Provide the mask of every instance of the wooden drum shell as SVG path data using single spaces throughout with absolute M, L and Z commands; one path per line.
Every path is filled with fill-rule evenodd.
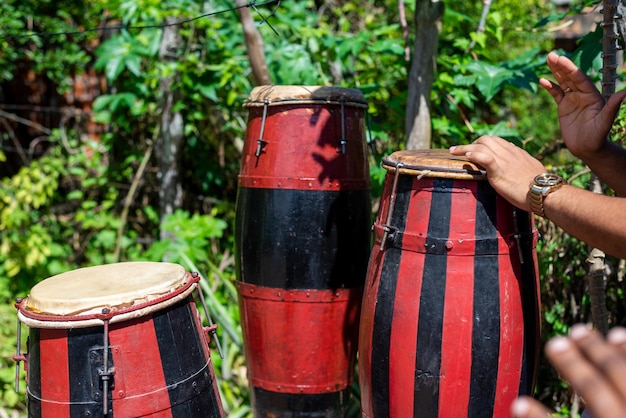
M 235 243 L 239 299 L 245 352 L 255 417 L 334 417 L 343 415 L 347 406 L 355 367 L 360 305 L 370 247 L 371 212 L 369 171 L 365 141 L 364 112 L 367 106 L 359 90 L 331 87 L 284 86 L 265 86 L 255 88 L 245 105 L 249 112 L 239 180 L 235 234 Z
M 484 171 L 463 159 L 450 157 L 447 151 L 397 151 L 383 162 L 387 171 L 380 211 L 374 225 L 374 244 L 370 258 L 360 321 L 359 365 L 362 411 L 364 417 L 509 417 L 511 402 L 521 394 L 532 395 L 536 373 L 539 345 L 539 306 L 537 261 L 535 249 L 537 236 L 531 215 L 513 207 L 493 190 L 486 180 Z

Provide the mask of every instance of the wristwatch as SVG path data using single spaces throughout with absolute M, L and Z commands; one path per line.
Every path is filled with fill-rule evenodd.
M 560 175 L 552 173 L 544 173 L 536 176 L 530 186 L 529 200 L 532 211 L 539 216 L 545 217 L 544 208 L 543 204 L 547 195 L 557 190 L 565 184 L 564 180 Z

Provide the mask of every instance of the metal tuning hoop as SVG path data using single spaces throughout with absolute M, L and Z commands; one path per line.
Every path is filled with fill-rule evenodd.
M 264 102 L 260 133 L 259 137 L 257 140 L 257 146 L 255 154 L 256 158 L 260 156 L 264 148 L 267 144 L 267 141 L 264 140 L 264 136 L 265 124 L 267 116 L 267 110 L 270 102 L 266 99 Z
M 390 239 L 397 230 L 397 228 L 390 226 L 395 205 L 397 191 L 397 187 L 400 171 L 404 164 L 398 161 L 395 166 L 396 169 L 392 188 L 390 197 L 386 222 L 383 226 L 383 231 L 384 231 L 380 247 L 380 251 L 384 250 L 387 240 Z

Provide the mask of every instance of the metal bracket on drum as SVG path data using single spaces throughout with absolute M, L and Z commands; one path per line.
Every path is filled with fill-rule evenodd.
M 108 308 L 103 308 L 101 317 L 99 318 L 104 322 L 103 343 L 103 365 L 102 369 L 98 370 L 98 373 L 102 382 L 103 388 L 103 414 L 108 416 L 108 394 L 109 388 L 113 386 L 113 377 L 115 373 L 114 367 L 109 368 L 109 358 L 108 354 L 109 350 L 109 323 L 111 316 L 111 310 Z
M 518 251 L 518 255 L 521 265 L 525 264 L 524 248 L 526 247 L 524 240 L 530 240 L 529 246 L 534 246 L 535 232 L 525 233 L 531 228 L 531 223 L 529 213 L 520 209 L 514 209 L 513 212 L 514 224 L 515 232 L 512 236 Z
M 20 370 L 20 362 L 24 360 L 25 368 L 27 367 L 28 355 L 21 355 L 21 322 L 18 316 L 17 323 L 17 334 L 16 353 L 13 359 L 16 363 L 15 389 L 16 392 L 19 392 Z M 19 297 L 16 301 L 16 307 L 23 301 Z
M 392 188 L 390 196 L 387 217 L 386 221 L 382 228 L 384 232 L 381 240 L 380 251 L 383 251 L 387 242 L 393 240 L 395 235 L 398 231 L 398 228 L 390 225 L 391 223 L 393 212 L 395 208 L 395 204 L 397 195 L 397 189 L 398 181 L 401 169 L 405 166 L 402 162 L 397 162 L 395 165 L 395 174 Z M 421 174 L 416 177 L 418 181 L 432 171 L 430 170 L 424 170 Z
M 268 142 L 264 140 L 263 135 L 264 137 L 265 124 L 267 116 L 267 110 L 269 105 L 269 101 L 265 99 L 263 107 L 263 113 L 261 123 L 261 127 L 259 137 L 257 140 L 257 148 L 255 154 L 256 157 L 259 157 L 262 152 L 264 147 L 266 146 Z
M 383 227 L 384 234 L 381 240 L 380 251 L 383 251 L 386 244 L 387 240 L 393 239 L 393 234 L 398 231 L 398 228 L 391 226 L 391 222 L 393 213 L 395 206 L 396 197 L 397 191 L 397 187 L 400 171 L 404 164 L 398 161 L 395 166 L 396 169 L 392 188 L 390 196 L 387 217 L 386 221 Z
M 341 154 L 345 155 L 346 154 L 346 150 L 347 142 L 345 138 L 345 99 L 343 96 L 341 99 L 341 139 L 339 143 L 340 145 L 340 150 Z
M 367 139 L 367 143 L 370 149 L 370 151 L 374 156 L 376 153 L 376 146 L 374 141 L 372 138 L 372 136 L 370 122 L 369 110 L 367 108 L 365 112 L 366 122 L 366 126 L 368 135 Z
M 210 333 L 214 339 L 216 343 L 216 347 L 221 359 L 224 359 L 223 354 L 219 340 L 216 333 L 217 325 L 213 323 L 207 306 L 204 297 L 203 292 L 199 284 L 198 284 L 197 288 L 200 300 L 202 304 L 209 326 L 206 330 L 206 332 Z M 200 273 L 196 272 L 191 273 L 192 277 L 198 278 Z

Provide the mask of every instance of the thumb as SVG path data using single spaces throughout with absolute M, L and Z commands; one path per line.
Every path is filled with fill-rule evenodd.
M 608 99 L 603 110 L 604 112 L 608 112 L 606 116 L 612 119 L 616 116 L 617 112 L 618 112 L 623 100 L 626 98 L 626 90 L 621 90 L 611 95 Z

